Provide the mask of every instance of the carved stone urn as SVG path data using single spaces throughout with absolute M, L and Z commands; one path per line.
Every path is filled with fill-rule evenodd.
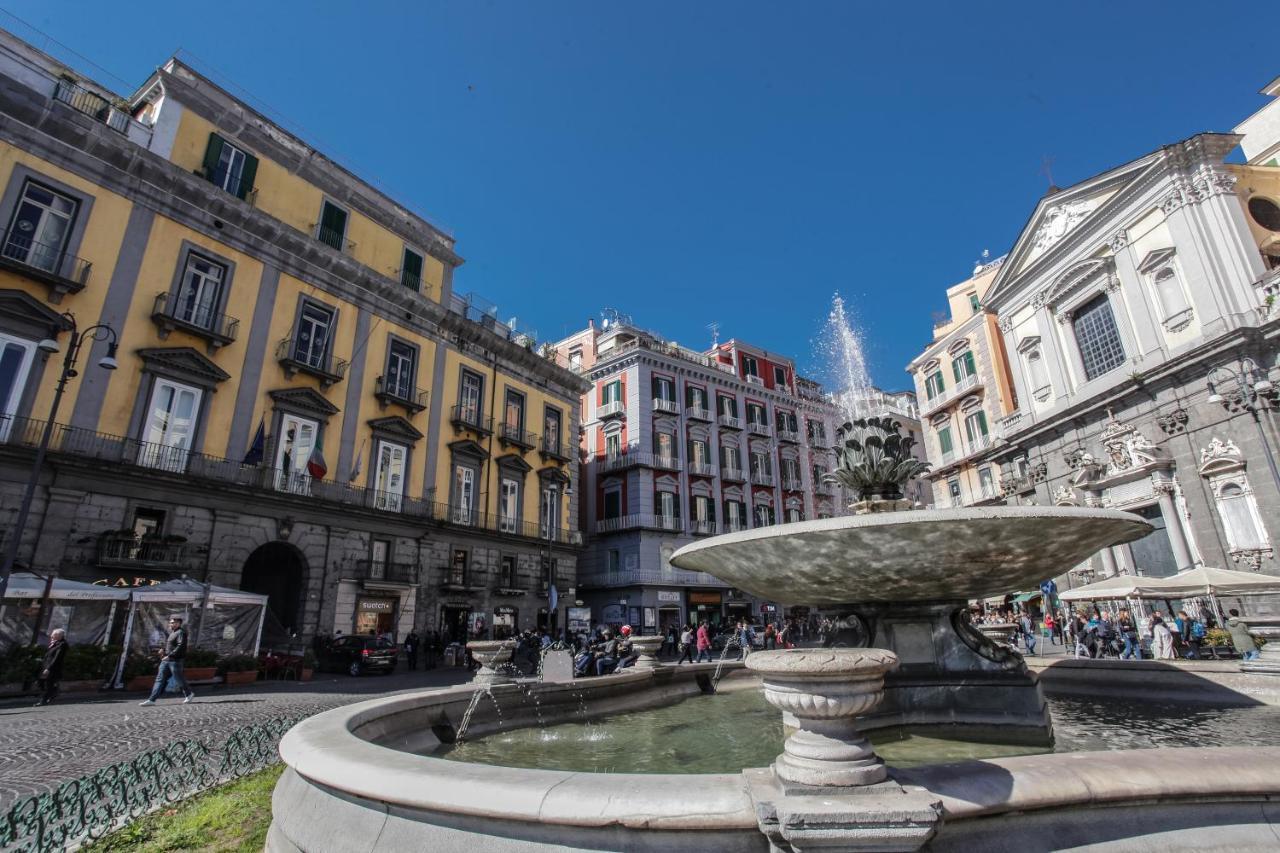
M 855 718 L 877 706 L 883 696 L 885 675 L 899 666 L 897 655 L 882 649 L 831 648 L 773 651 L 751 654 L 745 665 L 761 676 L 767 702 L 794 718 L 799 728 L 786 739 L 783 753 L 775 760 L 774 773 L 783 781 L 801 785 L 828 787 L 862 786 L 883 782 L 888 770 L 855 724 Z
M 659 663 L 657 653 L 664 641 L 664 637 L 659 635 L 651 636 L 632 636 L 631 641 L 634 651 L 639 656 L 634 666 L 638 669 L 652 669 L 658 667 Z
M 477 641 L 467 642 L 467 648 L 480 665 L 473 680 L 479 682 L 490 682 L 510 680 L 510 676 L 505 674 L 498 669 L 503 665 L 511 662 L 515 645 L 510 641 Z
M 1010 646 L 1010 640 L 1016 628 L 1013 623 L 983 623 L 970 626 L 994 643 L 1006 646 Z

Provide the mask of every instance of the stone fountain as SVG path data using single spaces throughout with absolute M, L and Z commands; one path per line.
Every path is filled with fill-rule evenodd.
M 827 644 L 839 648 L 883 648 L 895 654 L 901 666 L 885 676 L 885 699 L 860 722 L 863 727 L 904 726 L 941 729 L 964 738 L 1047 744 L 1052 740 L 1051 722 L 1039 683 L 1014 650 L 985 636 L 970 624 L 967 602 L 1030 587 L 1067 570 L 1103 547 L 1132 541 L 1147 535 L 1153 528 L 1135 514 L 1101 509 L 1053 507 L 992 507 L 946 510 L 906 510 L 902 498 L 904 483 L 928 467 L 911 456 L 911 441 L 890 418 L 853 420 L 842 428 L 839 466 L 831 480 L 854 491 L 853 516 L 766 527 L 710 538 L 682 547 L 671 559 L 681 569 L 706 572 L 754 595 L 816 606 L 836 622 Z

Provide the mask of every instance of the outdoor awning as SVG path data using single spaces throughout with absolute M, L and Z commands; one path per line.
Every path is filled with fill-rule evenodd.
M 1025 603 L 1037 598 L 1043 597 L 1041 591 L 1033 591 L 1035 592 L 1019 593 L 1014 597 L 1012 603 Z
M 1201 566 L 1181 572 L 1171 577 L 1152 579 L 1148 582 L 1160 597 L 1176 598 L 1206 595 L 1280 594 L 1280 577 L 1256 573 Z
M 1060 592 L 1058 598 L 1064 601 L 1074 601 L 1120 599 L 1135 597 L 1142 597 L 1142 592 L 1156 580 L 1129 575 L 1116 575 L 1084 586 Z
M 130 590 L 80 582 L 61 578 L 55 578 L 50 591 L 50 598 L 60 600 L 123 600 L 129 598 Z M 13 572 L 10 577 L 4 597 L 8 599 L 39 599 L 44 597 L 47 579 L 28 572 Z
M 133 588 L 132 593 L 133 599 L 140 602 L 149 601 L 181 603 L 203 601 L 206 595 L 206 586 L 192 579 L 183 577 L 148 586 Z M 210 585 L 208 589 L 208 600 L 213 603 L 235 603 L 265 605 L 269 596 L 251 592 Z

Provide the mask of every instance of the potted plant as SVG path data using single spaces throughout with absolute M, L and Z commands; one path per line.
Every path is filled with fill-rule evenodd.
M 0 658 L 0 684 L 5 685 L 4 693 L 19 693 L 28 691 L 39 675 L 44 652 L 40 649 L 17 644 Z
M 300 681 L 307 682 L 312 679 L 317 660 L 314 652 L 307 650 L 302 658 L 302 663 L 300 671 Z
M 103 647 L 91 644 L 79 644 L 68 647 L 61 688 L 64 693 L 87 692 L 98 690 L 113 673 L 121 651 L 120 647 Z
M 217 673 L 217 653 L 210 649 L 192 649 L 187 652 L 185 660 L 185 678 L 190 681 L 206 681 L 214 678 Z
M 256 681 L 258 677 L 258 661 L 255 657 L 248 655 L 233 655 L 222 658 L 218 663 L 218 670 L 223 673 L 224 683 L 229 685 L 246 684 Z
M 154 683 L 156 674 L 158 670 L 158 661 L 152 656 L 133 653 L 129 655 L 126 659 L 123 675 L 126 689 L 132 691 L 149 691 Z

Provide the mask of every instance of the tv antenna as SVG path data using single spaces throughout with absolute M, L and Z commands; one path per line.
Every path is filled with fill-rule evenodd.
M 714 348 L 718 347 L 719 333 L 720 325 L 718 321 L 714 321 L 706 325 L 706 328 L 712 333 L 712 342 L 711 347 Z

